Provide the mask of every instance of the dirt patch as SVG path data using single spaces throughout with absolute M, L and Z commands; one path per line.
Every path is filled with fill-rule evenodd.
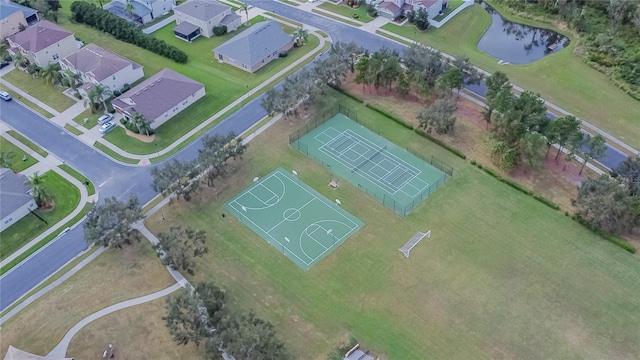
M 146 143 L 150 143 L 154 141 L 155 137 L 155 135 L 148 136 L 140 134 L 137 134 L 125 128 L 125 133 L 129 136 L 134 138 L 138 140 Z

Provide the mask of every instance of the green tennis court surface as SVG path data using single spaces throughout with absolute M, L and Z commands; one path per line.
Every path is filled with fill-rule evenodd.
M 401 215 L 405 216 L 447 181 L 449 176 L 442 171 L 353 121 L 344 115 L 339 113 L 292 143 L 294 147 L 328 167 L 335 173 L 358 187 Z
M 227 209 L 241 221 L 301 268 L 307 270 L 332 251 L 364 225 L 361 221 L 318 193 L 303 182 L 280 167 L 273 172 L 253 184 L 243 192 L 226 204 Z

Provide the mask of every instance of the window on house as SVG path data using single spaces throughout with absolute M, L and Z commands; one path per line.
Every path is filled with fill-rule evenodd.
M 116 76 L 114 75 L 113 74 L 112 80 L 116 80 Z
M 221 54 L 218 55 L 219 59 L 219 60 L 223 60 L 223 55 Z
M 59 55 L 57 53 L 53 55 L 53 60 L 58 60 L 59 59 Z

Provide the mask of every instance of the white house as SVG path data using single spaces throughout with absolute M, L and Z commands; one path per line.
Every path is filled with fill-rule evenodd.
M 51 63 L 56 62 L 78 50 L 78 45 L 75 39 L 74 34 L 55 24 L 45 20 L 42 20 L 24 30 L 13 35 L 7 38 L 10 46 L 9 52 L 14 55 L 19 53 L 26 57 L 30 62 L 42 67 L 44 67 Z
M 213 27 L 226 26 L 229 33 L 235 30 L 241 25 L 241 17 L 234 12 L 230 6 L 225 5 L 213 0 L 191 0 L 183 3 L 174 8 L 174 14 L 177 26 L 174 29 L 175 36 L 186 41 L 191 41 L 201 35 L 207 37 L 213 36 Z
M 380 2 L 377 6 L 379 15 L 386 18 L 395 19 L 401 16 L 406 16 L 407 11 L 416 11 L 420 8 L 424 8 L 427 10 L 429 19 L 432 19 L 439 15 L 447 6 L 449 0 L 391 0 Z
M 153 20 L 158 17 L 165 15 L 175 7 L 175 0 L 113 0 L 104 5 L 103 4 L 103 9 L 108 11 L 128 21 L 140 24 L 145 24 Z M 131 4 L 131 10 L 127 10 L 127 4 Z
M 127 119 L 131 119 L 134 113 L 138 113 L 151 123 L 152 128 L 158 127 L 176 115 L 201 98 L 205 96 L 206 92 L 203 84 L 170 69 L 165 68 L 112 101 L 113 108 Z
M 37 208 L 37 206 L 30 192 L 30 187 L 25 184 L 27 177 L 23 175 L 19 175 L 7 168 L 0 168 L 0 218 L 2 219 L 0 223 L 0 231 L 4 230 Z
M 60 60 L 61 70 L 68 70 L 80 74 L 84 83 L 79 89 L 82 92 L 86 92 L 95 85 L 100 84 L 108 88 L 112 91 L 117 90 L 122 90 L 125 84 L 132 84 L 144 77 L 143 67 L 136 63 L 117 54 L 93 44 L 89 44 L 72 54 Z

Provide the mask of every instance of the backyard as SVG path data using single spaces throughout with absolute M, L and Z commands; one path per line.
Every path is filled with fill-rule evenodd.
M 49 171 L 42 175 L 44 187 L 53 198 L 55 205 L 54 209 L 39 209 L 35 211 L 37 215 L 44 219 L 47 223 L 30 214 L 26 216 L 2 232 L 0 243 L 0 260 L 5 258 L 46 230 L 53 226 L 72 212 L 79 205 L 80 199 L 80 193 L 77 187 L 72 184 L 53 171 Z
M 156 140 L 152 143 L 139 142 L 126 135 L 120 127 L 103 138 L 133 154 L 151 154 L 169 145 L 204 121 L 247 92 L 315 48 L 319 44 L 319 40 L 315 35 L 310 35 L 304 47 L 291 49 L 287 58 L 274 61 L 253 74 L 247 72 L 227 64 L 221 64 L 214 60 L 212 49 L 240 33 L 245 27 L 223 36 L 209 38 L 201 37 L 189 43 L 175 37 L 173 33 L 174 23 L 170 24 L 154 33 L 154 36 L 186 52 L 190 58 L 187 64 L 180 64 L 132 45 L 117 40 L 88 26 L 73 23 L 65 18 L 60 21 L 61 25 L 79 35 L 85 43 L 93 43 L 115 52 L 144 66 L 146 77 L 152 75 L 166 67 L 168 67 L 205 84 L 206 96 L 170 121 L 156 129 Z M 263 17 L 259 16 L 250 20 L 252 24 L 263 21 Z M 78 123 L 83 121 L 85 114 L 73 119 Z M 292 27 L 282 25 L 284 30 L 289 33 L 293 31 Z M 63 3 L 62 13 L 69 13 L 68 7 Z M 87 126 L 93 125 L 92 116 Z M 222 88 L 226 91 L 216 91 Z
M 341 97 L 342 102 L 359 113 L 359 119 L 392 141 L 424 154 L 434 155 L 454 167 L 454 178 L 405 218 L 401 218 L 347 182 L 339 179 L 340 187 L 334 190 L 327 186 L 331 172 L 290 148 L 287 138 L 299 123 L 279 122 L 250 145 L 242 160 L 232 164 L 236 172 L 213 190 L 206 188 L 192 202 L 175 202 L 162 220 L 159 211 L 145 222 L 156 233 L 178 223 L 208 231 L 210 251 L 198 264 L 195 280 L 216 279 L 235 300 L 231 308 L 252 308 L 261 316 L 275 323 L 279 332 L 299 358 L 321 358 L 346 335 L 354 335 L 364 347 L 385 358 L 411 359 L 415 358 L 490 359 L 505 356 L 523 359 L 554 358 L 630 358 L 640 350 L 634 339 L 640 338 L 640 330 L 635 325 L 640 319 L 640 265 L 635 257 L 598 237 L 571 219 L 498 181 L 480 170 L 358 103 Z M 262 176 L 279 166 L 297 171 L 299 178 L 327 197 L 340 199 L 344 209 L 364 221 L 365 226 L 339 248 L 307 272 L 301 270 L 275 249 L 234 218 L 220 216 L 225 202 L 246 187 L 254 176 Z M 408 261 L 396 250 L 416 232 L 432 229 L 432 238 L 417 245 Z
M 533 92 L 540 93 L 543 98 L 588 121 L 614 136 L 634 147 L 640 147 L 640 103 L 629 96 L 619 89 L 604 75 L 591 68 L 575 55 L 577 40 L 572 33 L 554 28 L 554 30 L 570 38 L 571 44 L 564 50 L 527 65 L 499 65 L 498 60 L 480 51 L 476 46 L 491 21 L 486 11 L 476 4 L 461 12 L 439 29 L 431 28 L 425 32 L 418 31 L 412 26 L 385 25 L 381 28 L 400 35 L 412 41 L 418 41 L 454 56 L 467 55 L 472 63 L 480 68 L 490 72 L 501 71 L 507 74 L 513 83 Z M 491 5 L 497 8 L 503 16 L 524 24 L 548 28 L 551 25 L 528 20 L 510 18 L 498 5 L 491 1 Z

